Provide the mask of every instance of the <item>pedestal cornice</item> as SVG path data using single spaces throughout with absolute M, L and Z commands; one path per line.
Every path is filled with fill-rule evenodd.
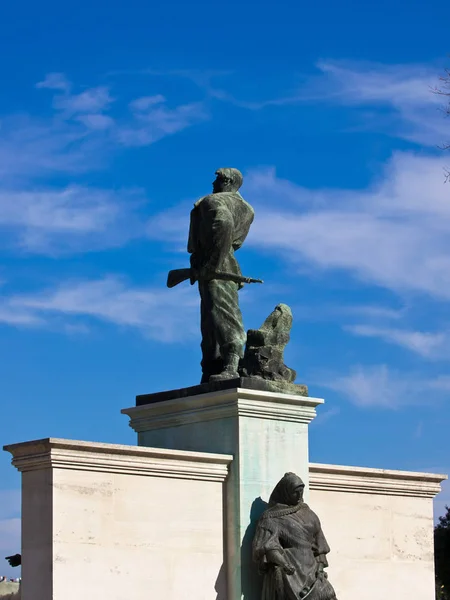
M 45 469 L 80 469 L 86 471 L 109 472 L 126 474 L 191 479 L 224 481 L 228 474 L 228 467 L 232 460 L 232 455 L 198 452 L 108 444 L 51 438 L 4 446 L 4 450 L 10 452 L 13 456 L 12 464 L 21 472 Z
M 288 394 L 240 388 L 234 388 L 194 396 L 178 398 L 146 404 L 124 409 L 120 412 L 130 417 L 130 425 L 137 433 L 147 431 L 231 417 L 240 418 L 245 417 L 302 423 L 307 424 L 313 420 L 316 415 L 316 407 L 324 402 L 322 399 L 308 397 L 295 394 Z

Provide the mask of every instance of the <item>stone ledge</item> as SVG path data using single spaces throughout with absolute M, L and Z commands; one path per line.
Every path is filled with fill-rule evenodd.
M 100 472 L 107 472 L 188 479 L 224 481 L 228 474 L 228 466 L 234 458 L 230 455 L 152 448 L 69 440 L 53 438 L 39 440 L 4 446 L 4 450 L 13 454 L 12 464 L 21 472 L 50 468 L 90 470 Z
M 420 497 L 427 498 L 434 498 L 441 490 L 441 482 L 447 479 L 447 475 L 439 474 L 423 473 L 347 466 L 310 463 L 309 469 L 310 477 L 310 489 L 341 492 Z
M 232 417 L 248 417 L 281 421 L 288 421 L 309 424 L 316 415 L 316 407 L 325 401 L 320 399 L 291 394 L 270 392 L 243 388 L 233 388 L 225 390 L 205 393 L 199 395 L 149 403 L 125 409 L 120 412 L 130 417 L 130 425 L 136 432 L 140 432 L 171 427 L 175 427 L 188 424 Z
M 235 379 L 222 381 L 212 382 L 189 387 L 141 395 L 136 396 L 136 406 L 151 404 L 162 402 L 175 399 L 192 397 L 217 392 L 233 389 L 241 389 L 292 395 L 308 397 L 308 390 L 307 385 L 265 380 L 260 378 L 252 377 L 241 377 Z

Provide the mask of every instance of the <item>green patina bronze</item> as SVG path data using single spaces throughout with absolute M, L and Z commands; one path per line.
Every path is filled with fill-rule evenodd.
M 249 377 L 259 377 L 266 380 L 291 383 L 296 379 L 296 371 L 284 365 L 284 349 L 290 339 L 290 332 L 293 320 L 291 309 L 285 304 L 278 304 L 258 330 L 248 330 L 247 335 L 247 340 L 245 354 L 242 363 L 242 375 Z
M 259 330 L 250 330 L 246 335 L 239 303 L 238 292 L 247 283 L 263 283 L 260 279 L 250 278 L 242 274 L 235 254 L 244 244 L 254 218 L 254 210 L 238 192 L 244 180 L 241 172 L 233 168 L 225 168 L 217 170 L 212 193 L 199 199 L 191 212 L 189 236 L 187 249 L 190 254 L 190 268 L 171 270 L 168 275 L 167 284 L 170 289 L 188 279 L 192 285 L 197 282 L 201 300 L 202 368 L 201 384 L 217 384 L 223 381 L 234 380 L 241 378 L 259 380 L 270 390 L 307 395 L 307 387 L 293 384 L 296 372 L 284 365 L 283 358 L 284 349 L 289 340 L 292 323 L 292 312 L 286 304 L 279 304 L 267 319 Z
M 239 193 L 244 178 L 238 169 L 226 168 L 217 170 L 212 194 L 205 196 L 196 202 L 191 212 L 188 251 L 191 255 L 190 262 L 190 270 L 170 271 L 168 278 L 168 286 L 172 287 L 183 280 L 189 278 L 192 284 L 197 282 L 201 299 L 202 367 L 202 383 L 239 378 L 238 370 L 246 339 L 238 297 L 238 292 L 243 286 L 247 278 L 243 278 L 235 253 L 244 243 L 254 218 L 254 211 Z

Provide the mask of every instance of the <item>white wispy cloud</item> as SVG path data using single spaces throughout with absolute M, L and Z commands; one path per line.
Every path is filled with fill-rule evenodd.
M 326 300 L 322 302 L 318 300 L 312 304 L 294 303 L 291 307 L 295 313 L 295 318 L 301 320 L 341 323 L 343 327 L 355 325 L 355 320 L 359 322 L 362 318 L 366 321 L 365 325 L 376 326 L 385 325 L 405 319 L 407 315 L 406 308 L 396 309 L 389 306 L 366 304 L 368 305 L 361 304 L 331 303 Z M 272 285 L 276 288 L 276 295 L 279 296 L 281 282 L 272 282 L 272 284 L 266 282 L 265 286 Z M 295 288 L 291 285 L 281 289 L 286 294 L 295 294 Z
M 64 189 L 46 189 L 37 191 L 0 190 L 0 228 L 3 245 L 13 244 L 28 252 L 53 254 L 113 246 L 141 233 L 138 222 L 133 212 L 144 202 L 143 194 L 132 190 L 114 191 L 74 186 L 70 186 Z
M 438 392 L 444 394 L 448 392 L 450 382 L 446 378 L 439 377 L 432 379 L 412 373 L 404 373 L 391 369 L 387 364 L 369 366 L 357 365 L 353 366 L 348 373 L 336 375 L 330 373 L 321 375 L 316 382 L 320 386 L 331 389 L 344 396 L 347 401 L 363 409 L 386 409 L 395 410 L 410 405 L 430 404 L 430 391 Z
M 412 106 L 422 106 L 434 100 L 430 91 L 437 82 L 439 75 L 438 69 L 430 65 L 416 64 L 398 64 L 390 65 L 358 61 L 337 61 L 323 60 L 316 63 L 319 70 L 335 83 L 331 90 L 334 98 L 339 98 L 345 102 L 358 104 L 378 102 L 396 106 L 401 110 L 405 105 Z
M 116 133 L 118 141 L 126 146 L 144 146 L 154 143 L 166 136 L 172 135 L 208 118 L 208 114 L 203 103 L 198 102 L 180 105 L 170 109 L 163 96 L 156 96 L 151 102 L 149 97 L 137 99 L 131 105 L 134 116 L 134 122 L 118 128 Z
M 345 316 L 364 317 L 373 321 L 377 321 L 381 320 L 386 321 L 397 320 L 402 319 L 405 315 L 405 308 L 397 309 L 386 306 L 369 304 L 362 304 L 360 305 L 340 305 L 335 308 L 335 312 Z
M 171 290 L 160 287 L 139 287 L 129 284 L 125 279 L 115 276 L 112 276 L 97 280 L 69 281 L 50 289 L 29 294 L 13 294 L 0 298 L 0 321 L 13 325 L 40 326 L 55 324 L 55 318 L 58 326 L 62 324 L 70 326 L 73 318 L 82 319 L 76 325 L 88 326 L 90 319 L 111 323 L 121 327 L 132 328 L 153 339 L 169 342 L 197 334 L 197 326 L 198 300 L 196 290 L 188 286 Z
M 259 250 L 277 253 L 289 264 L 295 263 L 299 270 L 347 272 L 360 281 L 392 290 L 403 297 L 411 292 L 420 292 L 441 299 L 450 299 L 450 201 L 448 187 L 444 182 L 443 170 L 446 163 L 444 158 L 411 153 L 395 153 L 372 185 L 360 190 L 334 189 L 307 189 L 293 182 L 277 177 L 275 168 L 253 169 L 245 175 L 243 194 L 255 208 L 256 216 L 246 243 Z M 184 203 L 156 215 L 147 223 L 148 236 L 171 241 L 178 247 L 185 242 L 189 204 Z M 372 312 L 372 317 L 400 318 L 404 311 L 372 306 L 361 310 Z
M 105 111 L 109 108 L 113 101 L 108 88 L 104 86 L 101 86 L 88 89 L 78 94 L 71 94 L 67 93 L 54 95 L 53 104 L 55 109 L 62 111 L 69 117 L 75 114 L 93 114 Z
M 153 106 L 162 104 L 166 102 L 166 98 L 160 94 L 156 94 L 158 95 L 140 97 L 130 102 L 129 107 L 134 111 L 139 112 L 146 111 Z
M 66 77 L 64 73 L 56 72 L 46 74 L 44 79 L 36 84 L 36 88 L 41 89 L 45 89 L 58 90 L 62 91 L 69 92 L 72 86 L 70 81 Z
M 386 65 L 373 63 L 328 60 L 319 62 L 317 66 L 322 73 L 321 77 L 314 78 L 307 87 L 309 93 L 316 91 L 316 96 L 319 101 L 338 103 L 354 107 L 384 108 L 382 113 L 371 113 L 370 120 L 366 120 L 365 127 L 426 145 L 436 146 L 444 141 L 450 133 L 450 123 L 445 120 L 441 111 L 442 99 L 431 92 L 437 84 L 440 73 L 439 68 L 431 65 L 413 64 Z
M 345 327 L 346 330 L 358 336 L 379 338 L 389 343 L 392 343 L 403 347 L 424 357 L 430 358 L 434 356 L 439 356 L 444 350 L 450 346 L 448 334 L 442 333 L 434 333 L 401 329 L 385 327 L 379 327 L 368 325 L 350 325 Z
M 91 114 L 83 114 L 78 116 L 77 120 L 91 130 L 95 130 L 100 131 L 112 128 L 115 124 L 114 119 L 107 115 L 101 114 Z
M 44 324 L 44 320 L 35 314 L 26 309 L 19 310 L 19 308 L 9 305 L 8 299 L 3 297 L 0 294 L 0 323 L 15 326 L 36 326 Z
M 431 380 L 428 384 L 430 389 L 439 390 L 450 392 L 450 376 L 446 375 L 441 375 Z
M 408 153 L 399 153 L 394 155 L 376 183 L 363 190 L 310 190 L 279 179 L 274 169 L 252 171 L 246 178 L 245 193 L 257 209 L 257 216 L 248 241 L 256 247 L 281 253 L 286 258 L 304 268 L 345 270 L 361 280 L 402 293 L 406 291 L 418 291 L 446 299 L 450 297 L 450 203 L 447 188 L 443 180 L 444 159 Z
M 112 115 L 111 110 L 119 101 L 107 86 L 86 87 L 80 90 L 61 73 L 51 73 L 36 85 L 40 93 L 48 92 L 54 111 L 49 117 L 41 118 L 25 114 L 7 114 L 0 117 L 0 226 L 3 244 L 13 244 L 27 251 L 53 254 L 61 252 L 78 252 L 116 245 L 142 233 L 142 228 L 136 221 L 133 214 L 137 204 L 144 200 L 143 194 L 134 190 L 106 190 L 73 183 L 62 187 L 53 183 L 55 177 L 68 176 L 75 182 L 80 174 L 105 167 L 113 153 L 126 146 L 142 146 L 152 144 L 168 135 L 172 135 L 207 118 L 203 104 L 199 102 L 171 106 L 163 95 L 138 97 L 125 103 L 121 110 Z
M 323 380 L 322 384 L 323 386 L 334 390 L 344 395 L 349 402 L 363 408 L 380 408 L 395 409 L 401 404 L 407 394 L 409 385 L 408 381 L 394 376 L 389 369 L 387 365 L 378 365 L 380 366 L 369 367 L 357 366 L 353 367 L 350 373 L 334 377 L 330 376 Z
M 72 175 L 99 168 L 105 161 L 105 150 L 102 141 L 89 134 L 89 130 L 78 122 L 70 122 L 54 118 L 42 119 L 23 115 L 8 115 L 0 117 L 0 176 L 2 185 L 23 185 L 24 181 L 28 183 L 37 179 L 54 177 L 63 173 Z
M 238 98 L 234 92 L 216 88 L 209 82 L 209 92 L 212 97 L 248 110 L 261 110 L 271 107 L 283 107 L 297 104 L 302 106 L 319 103 L 345 106 L 353 108 L 352 118 L 356 124 L 351 130 L 370 130 L 434 147 L 447 141 L 450 135 L 450 122 L 444 120 L 442 112 L 443 99 L 432 92 L 439 85 L 440 67 L 436 65 L 408 63 L 404 64 L 383 64 L 360 61 L 334 60 L 317 61 L 316 66 L 318 73 L 301 76 L 301 85 L 297 84 L 293 92 L 280 94 L 269 98 L 245 99 Z
M 208 118 L 204 103 L 198 101 L 179 104 L 172 104 L 161 95 L 150 97 L 138 97 L 124 104 L 120 96 L 113 96 L 110 87 L 104 85 L 87 87 L 79 91 L 62 73 L 52 73 L 36 85 L 40 93 L 48 92 L 55 112 L 44 119 L 30 114 L 10 114 L 0 115 L 0 176 L 9 180 L 19 177 L 44 177 L 63 172 L 72 174 L 102 167 L 110 154 L 124 145 L 137 146 L 150 145 L 168 135 L 172 135 Z M 117 105 L 114 114 L 110 110 Z
M 186 252 L 186 250 L 190 219 L 190 212 L 193 207 L 193 202 L 184 202 L 163 212 L 156 214 L 149 219 L 146 224 L 146 233 L 149 238 L 155 240 L 163 241 L 170 244 L 175 248 Z

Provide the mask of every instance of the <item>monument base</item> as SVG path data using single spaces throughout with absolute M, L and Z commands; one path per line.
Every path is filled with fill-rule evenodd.
M 324 400 L 306 397 L 306 386 L 294 386 L 296 394 L 268 391 L 274 382 L 253 378 L 242 378 L 236 380 L 216 382 L 188 388 L 138 396 L 136 400 L 137 406 L 121 411 L 131 417 L 130 425 L 138 434 L 138 445 L 142 446 L 233 455 L 227 489 L 226 506 L 227 522 L 226 539 L 229 592 L 227 598 L 237 600 L 242 597 L 248 600 L 259 600 L 258 587 L 261 581 L 251 559 L 251 543 L 256 521 L 266 506 L 264 498 L 268 498 L 274 486 L 287 470 L 298 474 L 306 484 L 304 498 L 308 497 L 309 464 L 308 451 L 308 425 L 316 414 L 316 407 Z
M 242 453 L 233 460 L 229 454 L 211 454 L 53 439 L 46 439 L 4 447 L 13 454 L 13 464 L 22 472 L 22 557 L 23 579 L 20 590 L 21 600 L 58 600 L 148 598 L 214 600 L 259 600 L 262 580 L 249 556 L 253 521 L 265 506 L 271 490 L 263 487 L 257 491 L 253 477 L 265 475 L 265 469 Z M 329 578 L 339 598 L 350 600 L 376 600 L 384 596 L 405 600 L 418 596 L 424 600 L 434 600 L 433 527 L 433 499 L 446 475 L 392 471 L 334 465 L 308 464 L 310 505 L 320 518 L 323 530 L 331 547 Z M 251 505 L 250 515 L 243 509 L 253 494 L 261 494 Z M 237 548 L 233 545 L 243 530 L 242 545 Z M 228 475 L 228 465 L 235 469 L 233 479 Z M 242 479 L 242 472 L 249 476 L 248 486 Z

